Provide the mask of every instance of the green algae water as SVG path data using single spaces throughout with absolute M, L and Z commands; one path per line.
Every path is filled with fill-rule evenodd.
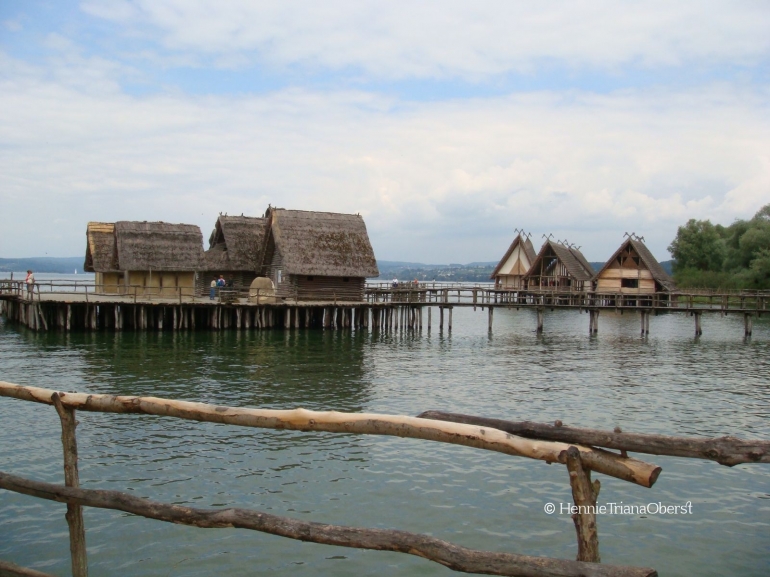
M 487 313 L 455 308 L 453 331 L 406 333 L 319 330 L 162 333 L 35 333 L 0 320 L 0 379 L 21 384 L 83 392 L 156 396 L 244 407 L 378 412 L 411 415 L 433 409 L 518 420 L 555 421 L 578 426 L 664 434 L 770 438 L 770 318 L 756 320 L 753 339 L 744 339 L 742 317 L 703 316 L 704 336 L 694 339 L 692 319 L 681 314 L 652 317 L 650 337 L 639 338 L 639 315 L 602 314 L 598 336 L 588 337 L 588 317 L 572 311 L 546 312 L 544 336 L 535 335 L 535 311 L 497 310 L 493 333 L 487 333 Z M 263 430 L 134 415 L 79 414 L 80 483 L 86 488 L 119 490 L 150 499 L 198 507 L 245 507 L 308 521 L 426 533 L 471 548 L 574 559 L 577 545 L 572 520 L 559 506 L 572 502 L 566 467 L 433 442 L 383 437 Z M 731 468 L 702 460 L 641 456 L 664 468 L 656 485 L 650 490 L 601 475 L 600 504 L 691 506 L 692 514 L 606 514 L 598 517 L 602 562 L 654 567 L 663 576 L 710 575 L 764 576 L 770 572 L 770 465 L 741 465 Z M 245 530 L 185 528 L 118 512 L 85 508 L 90 576 L 291 575 L 369 575 L 448 576 L 449 569 L 412 556 L 309 544 Z M 70 574 L 65 506 L 0 490 L 0 559 L 61 576 Z M 59 420 L 53 408 L 0 397 L 0 470 L 41 481 L 63 483 Z

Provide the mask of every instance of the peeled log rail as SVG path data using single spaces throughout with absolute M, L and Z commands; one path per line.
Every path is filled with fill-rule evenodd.
M 758 440 L 745 440 L 728 436 L 716 438 L 681 437 L 659 435 L 611 432 L 593 429 L 544 424 L 526 421 L 518 422 L 437 411 L 427 411 L 420 414 L 417 418 L 429 419 L 491 427 L 513 434 L 532 439 L 538 439 L 614 449 L 630 452 L 707 459 L 729 466 L 745 463 L 770 463 L 770 441 Z
M 27 568 L 18 566 L 12 563 L 0 560 L 0 577 L 54 577 L 53 575 Z
M 348 527 L 300 521 L 247 509 L 234 508 L 222 509 L 200 509 L 167 504 L 136 497 L 123 492 L 74 488 L 30 480 L 0 472 L 0 488 L 40 498 L 71 504 L 123 511 L 152 519 L 204 528 L 244 528 L 309 542 L 357 548 L 407 553 L 433 561 L 462 572 L 525 577 L 650 577 L 658 575 L 654 569 L 604 565 L 566 560 L 473 550 L 432 537 L 403 531 Z
M 403 416 L 365 413 L 317 412 L 303 409 L 281 410 L 238 408 L 150 397 L 118 396 L 99 394 L 59 393 L 63 405 L 76 410 L 121 413 L 138 413 L 261 428 L 364 434 L 377 434 L 437 441 L 489 450 L 546 461 L 566 464 L 566 452 L 570 444 L 526 439 L 491 428 Z M 583 464 L 592 470 L 647 487 L 652 487 L 662 469 L 652 464 L 593 448 L 578 446 Z M 54 390 L 13 384 L 0 381 L 0 395 L 24 400 L 50 404 Z

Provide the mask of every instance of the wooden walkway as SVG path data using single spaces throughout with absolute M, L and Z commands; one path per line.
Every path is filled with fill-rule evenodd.
M 600 311 L 631 311 L 640 315 L 642 335 L 648 334 L 650 316 L 671 313 L 684 313 L 695 318 L 695 335 L 702 334 L 701 318 L 704 313 L 737 314 L 744 316 L 744 335 L 751 336 L 754 318 L 770 312 L 770 291 L 743 291 L 723 292 L 693 291 L 650 294 L 581 292 L 565 290 L 515 291 L 496 289 L 490 286 L 434 283 L 403 283 L 395 288 L 386 283 L 368 285 L 364 301 L 356 302 L 330 300 L 265 302 L 246 291 L 227 289 L 219 291 L 214 298 L 184 292 L 192 289 L 163 289 L 165 294 L 150 294 L 145 287 L 128 287 L 129 294 L 112 294 L 101 292 L 93 284 L 55 283 L 37 283 L 29 293 L 22 281 L 0 281 L 0 311 L 10 319 L 36 330 L 63 329 L 67 330 L 86 329 L 143 330 L 321 328 L 367 328 L 389 330 L 418 330 L 432 325 L 432 308 L 438 308 L 438 327 L 452 329 L 452 310 L 456 307 L 469 307 L 488 311 L 488 326 L 492 330 L 494 311 L 499 308 L 514 309 L 529 308 L 537 310 L 537 332 L 543 332 L 546 310 L 569 309 L 589 313 L 589 334 L 598 332 Z

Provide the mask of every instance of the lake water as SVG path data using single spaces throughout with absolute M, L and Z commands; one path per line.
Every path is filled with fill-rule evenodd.
M 704 336 L 695 340 L 692 318 L 680 314 L 652 317 L 650 337 L 640 338 L 638 315 L 601 314 L 598 337 L 588 337 L 588 315 L 570 311 L 546 311 L 544 336 L 535 335 L 535 311 L 497 310 L 493 333 L 487 333 L 487 313 L 455 308 L 453 333 L 384 334 L 365 331 L 300 331 L 162 333 L 35 333 L 0 320 L 0 380 L 80 392 L 157 396 L 235 406 L 376 412 L 415 415 L 430 408 L 517 420 L 529 420 L 661 434 L 770 438 L 770 318 L 755 320 L 753 338 L 745 341 L 741 316 L 703 315 Z M 558 504 L 572 501 L 565 467 L 450 445 L 394 438 L 260 430 L 142 416 L 80 413 L 78 430 L 81 482 L 84 487 L 121 490 L 156 500 L 200 507 L 246 507 L 311 521 L 427 533 L 472 548 L 566 558 L 577 554 L 571 517 L 558 514 Z M 730 469 L 709 461 L 640 456 L 664 467 L 658 483 L 650 490 L 601 475 L 600 503 L 692 505 L 692 515 L 607 515 L 598 517 L 602 561 L 608 563 L 656 567 L 662 576 L 709 575 L 766 576 L 770 571 L 770 465 L 740 465 Z M 448 576 L 450 570 L 416 557 L 303 543 L 244 530 L 187 528 L 103 510 L 85 509 L 90 574 L 135 576 L 246 575 L 371 575 Z M 0 490 L 0 558 L 57 575 L 70 574 L 65 506 Z M 53 407 L 0 398 L 0 470 L 48 482 L 63 483 L 59 422 Z M 557 514 L 546 515 L 545 503 L 557 504 Z

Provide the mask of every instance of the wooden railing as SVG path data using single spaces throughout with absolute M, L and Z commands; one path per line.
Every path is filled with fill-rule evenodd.
M 401 552 L 420 556 L 459 571 L 500 575 L 529 575 L 546 577 L 576 575 L 657 575 L 653 569 L 599 565 L 598 542 L 594 521 L 581 518 L 578 561 L 472 550 L 431 537 L 402 531 L 333 526 L 279 517 L 257 511 L 240 509 L 203 510 L 140 499 L 124 492 L 92 490 L 79 488 L 75 431 L 75 410 L 144 414 L 252 427 L 344 433 L 388 435 L 450 443 L 565 464 L 571 472 L 569 477 L 577 505 L 586 505 L 595 494 L 578 497 L 575 488 L 578 481 L 588 482 L 591 469 L 647 487 L 653 485 L 661 469 L 645 462 L 580 445 L 527 439 L 486 427 L 404 416 L 287 410 L 269 410 L 227 407 L 157 398 L 56 392 L 52 390 L 0 382 L 0 396 L 54 405 L 61 419 L 65 477 L 65 486 L 26 479 L 0 471 L 0 488 L 67 504 L 73 577 L 87 576 L 87 565 L 82 505 L 124 511 L 149 518 L 201 527 L 240 527 L 307 541 L 350 547 Z
M 703 439 L 642 435 L 565 427 L 558 420 L 555 425 L 510 422 L 448 413 L 428 412 L 417 417 L 294 410 L 271 410 L 228 407 L 158 398 L 57 392 L 47 389 L 0 382 L 0 396 L 53 405 L 61 420 L 65 479 L 65 486 L 39 482 L 0 471 L 0 488 L 67 504 L 73 577 L 84 577 L 88 574 L 82 506 L 119 510 L 152 519 L 207 528 L 235 527 L 255 530 L 300 540 L 347 547 L 399 552 L 420 556 L 458 571 L 499 575 L 527 575 L 533 577 L 576 576 L 657 576 L 653 569 L 598 564 L 600 559 L 595 514 L 600 481 L 589 478 L 593 470 L 650 488 L 662 471 L 659 467 L 627 456 L 627 451 L 711 459 L 730 466 L 740 463 L 770 463 L 770 441 L 743 441 L 735 438 Z M 388 435 L 456 444 L 567 465 L 576 511 L 573 517 L 578 539 L 577 561 L 472 550 L 431 537 L 402 531 L 346 527 L 310 523 L 246 509 L 199 509 L 142 499 L 123 492 L 79 488 L 75 410 L 115 413 L 143 414 L 250 427 L 343 433 Z M 42 573 L 0 561 L 0 575 L 46 576 Z M 591 446 L 619 448 L 620 454 Z
M 37 281 L 29 287 L 24 281 L 14 280 L 1 280 L 0 285 L 0 295 L 11 295 L 30 300 L 41 301 L 44 296 L 55 295 L 83 295 L 86 302 L 99 297 L 109 297 L 122 298 L 131 301 L 173 300 L 179 302 L 193 302 L 197 300 L 202 301 L 210 298 L 210 288 L 203 291 L 191 286 L 161 287 L 155 286 L 95 283 L 91 281 Z M 254 292 L 246 288 L 216 287 L 214 291 L 214 301 L 219 302 L 229 302 L 241 298 L 247 298 Z
M 643 308 L 678 311 L 715 311 L 770 312 L 770 291 L 718 291 L 694 290 L 652 293 L 579 291 L 568 287 L 546 287 L 535 290 L 514 290 L 494 288 L 490 283 L 466 284 L 462 283 L 406 282 L 395 288 L 389 283 L 367 283 L 365 290 L 365 302 L 372 304 L 402 304 L 452 306 L 503 306 L 526 307 L 639 309 Z M 218 287 L 214 288 L 214 299 L 210 298 L 210 289 L 202 291 L 193 287 L 162 287 L 118 284 L 112 285 L 78 281 L 40 281 L 33 284 L 30 290 L 24 282 L 19 280 L 1 280 L 0 294 L 38 301 L 49 295 L 82 295 L 86 302 L 109 298 L 117 298 L 132 302 L 175 301 L 181 303 L 213 301 L 217 303 L 241 302 L 255 296 L 255 291 L 248 288 Z M 305 295 L 306 300 L 337 302 L 337 298 L 333 290 L 320 291 L 315 299 L 312 295 Z M 278 302 L 296 302 L 292 299 L 278 299 Z M 265 291 L 264 297 L 272 296 L 274 291 Z
M 367 299 L 369 303 L 419 304 L 445 306 L 497 306 L 574 308 L 587 309 L 591 308 L 634 309 L 646 308 L 674 310 L 753 311 L 760 313 L 766 311 L 770 312 L 770 291 L 694 292 L 625 293 L 571 290 L 567 288 L 555 287 L 532 290 L 506 290 L 480 286 L 457 285 L 449 287 L 431 287 L 431 283 L 421 284 L 408 283 L 397 288 L 389 287 L 367 287 Z

